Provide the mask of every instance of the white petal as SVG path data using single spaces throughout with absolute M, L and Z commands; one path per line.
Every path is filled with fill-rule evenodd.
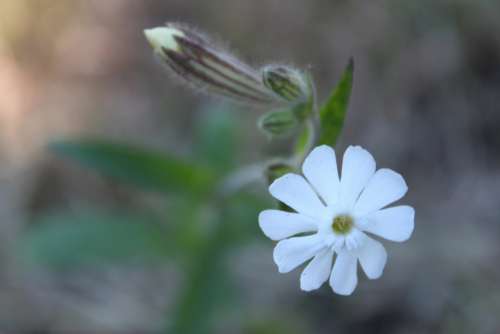
M 351 252 L 347 251 L 341 251 L 338 255 L 333 268 L 330 279 L 330 284 L 334 292 L 341 295 L 350 295 L 354 290 L 357 284 L 357 259 L 355 255 Z
M 322 242 L 322 238 L 317 234 L 309 236 L 296 237 L 280 241 L 275 248 L 273 254 L 274 261 L 278 267 L 279 273 L 285 273 L 294 269 L 317 254 L 324 246 Z
M 333 253 L 332 249 L 325 249 L 316 255 L 306 267 L 302 273 L 300 279 L 300 286 L 303 291 L 311 291 L 320 288 L 323 283 L 327 281 L 330 275 L 332 269 Z
M 354 228 L 345 238 L 345 245 L 347 249 L 347 250 L 351 250 L 355 249 L 359 247 L 364 243 L 367 236 L 365 233 L 361 232 L 358 228 Z
M 409 206 L 397 206 L 377 211 L 366 216 L 362 228 L 365 231 L 375 234 L 388 240 L 400 242 L 405 241 L 410 237 L 414 229 L 414 218 L 415 212 L 413 208 Z
M 374 173 L 376 164 L 374 159 L 369 152 L 359 146 L 349 146 L 344 154 L 342 168 L 342 173 L 340 183 L 340 199 L 344 205 L 350 208 L 353 206 L 359 195 Z
M 321 218 L 325 215 L 325 208 L 311 187 L 302 176 L 295 174 L 289 173 L 277 179 L 270 185 L 269 190 L 272 196 L 300 213 L 310 217 Z
M 305 176 L 326 203 L 330 205 L 338 201 L 340 186 L 335 151 L 330 147 L 326 145 L 317 147 L 308 155 L 303 164 L 302 169 Z
M 385 265 L 387 261 L 387 253 L 385 249 L 381 243 L 371 238 L 367 237 L 364 242 L 362 246 L 356 250 L 359 260 L 360 264 L 368 278 L 373 279 L 377 279 L 382 275 Z
M 355 205 L 354 209 L 357 214 L 366 214 L 380 209 L 402 198 L 407 191 L 408 188 L 405 181 L 401 175 L 389 169 L 380 169 L 375 173 L 366 186 Z
M 265 210 L 259 214 L 259 225 L 266 236 L 273 240 L 280 240 L 294 235 L 299 233 L 317 231 L 317 224 L 310 218 L 296 213 L 292 213 L 278 210 Z

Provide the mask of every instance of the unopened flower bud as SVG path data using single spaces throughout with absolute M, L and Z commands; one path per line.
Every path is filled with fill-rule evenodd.
M 265 176 L 269 185 L 271 185 L 274 181 L 283 176 L 287 174 L 296 172 L 294 168 L 289 163 L 282 161 L 274 161 L 267 166 L 266 172 Z M 278 208 L 283 211 L 290 212 L 294 212 L 289 206 L 282 202 L 278 200 Z
M 264 67 L 262 75 L 264 85 L 270 89 L 276 94 L 287 101 L 292 102 L 302 100 L 306 100 L 310 94 L 310 90 L 303 74 L 298 70 L 279 65 L 271 65 Z
M 275 180 L 284 175 L 289 173 L 294 172 L 294 168 L 291 165 L 286 162 L 282 161 L 274 161 L 268 165 L 266 169 L 266 177 L 268 184 L 270 184 Z
M 280 110 L 278 111 L 273 111 L 265 114 L 259 118 L 258 124 L 259 128 L 267 134 L 271 136 L 278 136 L 287 134 L 291 131 L 296 128 L 299 122 L 296 116 L 292 110 Z
M 187 82 L 193 84 L 198 88 L 204 89 L 236 99 L 254 103 L 270 103 L 277 100 L 272 93 L 266 88 L 262 82 L 260 73 L 254 69 L 238 60 L 226 52 L 215 47 L 213 43 L 203 36 L 181 25 L 168 23 L 167 26 L 144 30 L 147 39 L 162 62 Z

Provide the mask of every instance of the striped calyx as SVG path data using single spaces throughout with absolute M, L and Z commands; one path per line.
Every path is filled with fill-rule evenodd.
M 182 79 L 198 88 L 239 100 L 252 103 L 271 103 L 278 101 L 262 82 L 260 73 L 224 51 L 217 49 L 212 42 L 203 36 L 181 25 L 170 23 L 163 27 L 144 30 L 147 39 L 162 62 Z
M 267 113 L 260 117 L 258 123 L 258 127 L 268 135 L 273 136 L 287 135 L 298 126 L 299 120 L 291 109 L 286 110 L 282 110 L 272 111 Z
M 264 85 L 274 92 L 277 95 L 286 101 L 293 102 L 306 100 L 310 94 L 310 90 L 304 76 L 300 71 L 281 65 L 271 65 L 264 67 L 262 77 Z

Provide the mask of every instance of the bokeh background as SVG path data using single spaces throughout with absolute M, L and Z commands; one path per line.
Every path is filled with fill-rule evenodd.
M 0 5 L 0 333 L 124 333 L 129 332 L 238 333 L 500 333 L 500 221 L 500 2 L 491 0 L 353 1 L 111 0 L 1 0 Z M 254 66 L 278 61 L 311 69 L 322 100 L 338 80 L 350 55 L 356 62 L 355 80 L 349 113 L 337 149 L 342 152 L 348 144 L 361 144 L 374 154 L 379 165 L 405 174 L 410 190 L 404 201 L 416 208 L 416 229 L 411 240 L 403 244 L 386 244 L 390 257 L 383 277 L 375 282 L 363 277 L 353 297 L 334 296 L 327 285 L 309 295 L 298 290 L 299 271 L 279 275 L 271 259 L 273 243 L 260 235 L 256 217 L 259 210 L 273 205 L 263 183 L 221 204 L 179 190 L 158 192 L 98 172 L 59 155 L 48 145 L 56 141 L 79 138 L 110 141 L 187 159 L 196 166 L 208 164 L 226 172 L 288 151 L 287 141 L 271 142 L 256 129 L 255 121 L 265 110 L 227 103 L 195 93 L 176 83 L 157 64 L 141 30 L 170 21 L 184 21 L 222 39 Z

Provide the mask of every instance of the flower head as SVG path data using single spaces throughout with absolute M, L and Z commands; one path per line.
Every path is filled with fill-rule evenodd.
M 334 292 L 343 295 L 350 295 L 354 290 L 358 282 L 357 271 L 358 260 L 368 279 L 377 279 L 382 275 L 387 259 L 387 252 L 380 242 L 372 238 L 370 234 L 393 241 L 402 242 L 409 238 L 414 228 L 414 208 L 404 205 L 386 208 L 386 206 L 402 198 L 407 190 L 407 185 L 401 175 L 389 169 L 376 169 L 375 160 L 369 152 L 358 146 L 351 146 L 344 152 L 341 177 L 339 177 L 334 149 L 324 145 L 315 148 L 304 161 L 302 168 L 305 178 L 297 174 L 289 173 L 275 180 L 269 187 L 271 195 L 297 212 L 288 212 L 276 210 L 264 210 L 259 216 L 259 224 L 265 235 L 274 240 L 279 240 L 274 250 L 273 258 L 281 273 L 289 272 L 311 259 L 301 274 L 300 285 L 302 290 L 307 291 L 317 289 L 328 280 Z

